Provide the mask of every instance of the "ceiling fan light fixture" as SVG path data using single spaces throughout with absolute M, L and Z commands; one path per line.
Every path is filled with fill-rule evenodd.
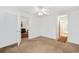
M 38 16 L 49 15 L 49 9 L 42 7 L 35 7 L 35 12 L 36 10 L 35 14 L 36 12 Z
M 44 13 L 40 12 L 39 11 L 38 16 L 42 16 L 43 14 Z

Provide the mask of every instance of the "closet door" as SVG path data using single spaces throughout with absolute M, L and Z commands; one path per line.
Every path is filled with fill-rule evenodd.
M 13 44 L 17 43 L 17 16 L 14 15 L 9 13 L 2 13 L 4 14 L 0 14 L 0 48 Z

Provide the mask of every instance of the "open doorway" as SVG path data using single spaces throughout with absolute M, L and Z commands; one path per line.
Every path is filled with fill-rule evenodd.
M 29 28 L 29 18 L 27 17 L 23 17 L 22 15 L 21 20 L 21 42 L 25 41 L 23 40 L 28 40 L 28 36 Z
M 67 42 L 68 34 L 68 16 L 66 15 L 60 15 L 62 16 L 58 16 L 58 41 L 66 43 L 64 42 Z

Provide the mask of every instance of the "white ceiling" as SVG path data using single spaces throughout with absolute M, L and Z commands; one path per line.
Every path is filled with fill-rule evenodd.
M 49 10 L 48 12 L 51 14 L 56 13 L 60 14 L 72 11 L 79 10 L 79 6 L 38 6 L 37 7 L 42 8 L 45 8 Z M 5 6 L 7 7 L 0 7 L 1 8 L 2 8 L 15 9 L 15 10 L 23 12 L 29 14 L 34 15 L 32 14 L 36 13 L 35 7 L 36 7 L 36 6 L 14 6 L 15 7 L 11 6 L 9 7 Z
M 79 6 L 37 6 L 40 8 L 45 8 L 49 10 L 48 12 L 52 14 L 55 13 L 61 14 L 64 13 L 72 11 L 79 10 Z M 36 6 L 26 6 L 24 7 L 18 7 L 18 9 L 25 12 L 30 14 L 34 14 L 36 12 L 35 7 Z

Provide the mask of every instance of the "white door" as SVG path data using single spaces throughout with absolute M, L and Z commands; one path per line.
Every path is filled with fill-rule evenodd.
M 17 28 L 16 30 L 17 26 L 17 16 L 14 15 L 9 13 L 4 13 L 0 14 L 0 48 L 7 46 L 12 44 L 17 43 Z
M 17 23 L 17 36 L 18 48 L 21 42 L 21 18 L 19 14 L 17 17 L 18 22 Z

